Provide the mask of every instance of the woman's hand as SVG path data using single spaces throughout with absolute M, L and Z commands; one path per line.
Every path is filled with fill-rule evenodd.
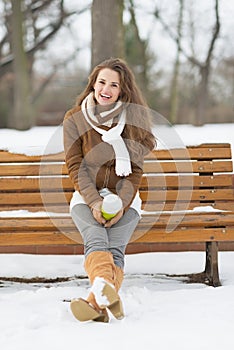
M 100 202 L 95 203 L 93 207 L 91 209 L 93 216 L 97 222 L 107 228 L 111 227 L 119 221 L 123 215 L 124 212 L 123 208 L 110 220 L 107 221 L 102 215 L 101 209 L 102 207 L 102 201 L 98 201 Z
M 104 226 L 107 228 L 111 227 L 112 226 L 118 222 L 121 218 L 122 217 L 124 212 L 123 208 L 110 220 L 106 221 L 106 222 Z
M 102 215 L 101 209 L 102 207 L 102 201 L 98 201 L 100 202 L 95 203 L 93 207 L 91 209 L 93 216 L 98 223 L 102 225 L 105 225 L 106 224 L 106 220 L 105 219 Z

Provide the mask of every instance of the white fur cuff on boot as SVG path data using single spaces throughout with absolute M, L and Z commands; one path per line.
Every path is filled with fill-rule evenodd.
M 94 295 L 97 303 L 101 308 L 104 308 L 108 306 L 119 299 L 117 292 L 115 290 L 115 286 L 108 282 L 103 278 L 99 277 L 96 277 L 92 286 L 91 291 Z

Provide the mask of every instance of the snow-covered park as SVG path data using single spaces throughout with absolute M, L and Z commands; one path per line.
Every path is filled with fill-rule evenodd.
M 126 316 L 121 322 L 112 318 L 108 324 L 92 322 L 79 323 L 70 312 L 69 303 L 64 300 L 76 297 L 86 297 L 90 287 L 88 280 L 83 267 L 83 256 L 46 256 L 15 254 L 0 254 L 0 345 L 3 350 L 23 350 L 106 349 L 189 350 L 232 350 L 234 346 L 233 328 L 234 320 L 234 252 L 219 252 L 221 287 L 215 288 L 200 284 L 188 284 L 178 277 L 169 277 L 168 274 L 200 272 L 204 269 L 205 257 L 204 252 L 181 252 L 169 253 L 162 253 L 146 253 L 126 256 L 125 279 L 120 292 L 123 302 Z M 37 154 L 43 153 L 56 128 L 50 127 L 35 127 L 28 131 L 20 131 L 0 129 L 0 149 L 9 150 L 16 153 Z M 219 142 L 232 144 L 232 149 L 234 154 L 234 124 L 213 124 L 200 127 L 180 125 L 173 127 L 175 132 L 185 145 Z M 19 277 L 24 279 L 37 277 L 46 279 L 65 278 L 63 282 L 31 283 L 21 283 L 1 279 L 1 277 L 8 278 Z M 55 146 L 54 151 L 62 151 L 62 145 L 59 141 Z

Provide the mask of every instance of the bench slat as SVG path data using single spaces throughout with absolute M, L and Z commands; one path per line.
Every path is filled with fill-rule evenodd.
M 145 157 L 148 158 L 155 158 L 156 154 L 158 159 L 164 160 L 169 159 L 224 159 L 231 159 L 231 153 L 230 144 L 220 144 L 204 144 L 196 146 L 188 146 L 187 148 L 166 150 L 155 150 Z M 18 154 L 10 153 L 7 151 L 0 151 L 0 163 L 11 162 L 38 162 L 43 161 L 47 162 L 56 161 L 64 161 L 64 152 L 54 154 L 38 156 L 30 156 L 22 154 Z
M 26 165 L 18 164 L 20 165 L 7 164 L 9 165 L 0 165 L 0 176 L 28 176 L 49 175 L 67 175 L 67 167 L 63 164 L 49 164 L 51 163 L 40 165 L 39 163 L 38 165 L 34 164 L 27 164 L 26 162 Z
M 11 178 L 7 177 L 3 177 L 1 178 L 0 179 L 0 188 L 5 190 L 4 191 L 4 192 L 11 191 L 34 192 L 39 191 L 51 190 L 51 182 L 53 182 L 53 189 L 54 191 L 63 190 L 67 190 L 74 191 L 74 189 L 72 183 L 68 177 L 49 177 L 45 178 L 31 177 Z
M 168 230 L 172 227 L 176 227 L 176 226 L 185 228 L 188 227 L 224 227 L 227 225 L 234 225 L 234 213 L 228 213 L 215 212 L 211 213 L 198 213 L 176 214 L 171 215 L 159 213 L 158 215 L 144 215 L 138 225 L 138 229 L 151 228 L 151 227 L 158 228 L 163 228 Z M 4 218 L 0 218 L 0 232 L 5 232 L 9 231 L 14 232 L 24 229 L 26 231 L 39 231 L 43 230 L 47 231 L 51 230 L 55 230 L 59 227 L 62 231 L 64 230 L 68 232 L 76 231 L 76 228 L 71 217 L 70 216 L 64 217 L 55 216 L 53 217 L 31 217 L 23 218 L 25 217 L 13 218 L 7 222 Z
M 221 201 L 220 200 L 215 202 L 213 201 L 208 201 L 202 202 L 198 201 L 180 202 L 170 201 L 172 202 L 154 203 L 156 202 L 150 203 L 143 203 L 143 209 L 146 211 L 154 212 L 155 211 L 173 211 L 177 210 L 178 211 L 191 210 L 198 207 L 200 208 L 209 206 L 215 209 L 229 211 L 234 211 L 234 201 L 225 201 L 227 200 Z
M 2 193 L 0 197 L 0 205 L 10 205 L 19 204 L 17 205 L 37 204 L 37 205 L 45 203 L 46 204 L 60 204 L 58 203 L 63 204 L 70 201 L 72 196 L 72 192 L 44 192 L 44 194 L 38 193 L 30 193 L 28 192 L 24 193 L 18 192 L 20 193 Z
M 133 242 L 140 243 L 157 243 L 196 242 L 202 242 L 217 241 L 221 242 L 230 241 L 234 241 L 234 226 L 232 227 L 227 227 L 224 233 L 224 229 L 220 228 L 197 228 L 177 229 L 169 233 L 165 233 L 165 230 L 156 230 L 153 228 L 149 230 L 149 232 L 141 236 L 141 234 L 139 231 L 140 238 Z M 4 233 L 0 235 L 0 246 L 4 246 L 33 245 L 33 246 L 40 245 L 63 245 L 76 244 L 78 243 L 72 240 L 67 236 L 58 231 L 53 232 L 49 231 L 41 231 L 36 232 L 19 232 L 12 234 Z M 136 230 L 136 235 L 138 233 Z
M 191 160 L 200 159 L 231 159 L 231 151 L 230 144 L 219 144 L 221 145 L 213 144 L 205 144 L 198 146 L 193 146 L 185 148 L 180 149 L 160 150 L 155 150 L 147 155 L 145 159 L 153 159 L 157 158 L 159 160 L 163 160 L 176 159 L 180 160 L 185 159 L 193 159 Z
M 144 172 L 147 173 L 202 173 L 225 172 L 230 172 L 233 170 L 232 165 L 232 161 L 204 161 L 190 162 L 186 161 L 176 162 L 170 161 L 172 162 L 154 162 L 149 161 L 144 163 Z
M 164 203 L 158 202 L 160 203 L 143 203 L 142 209 L 149 212 L 162 211 L 188 210 L 191 210 L 197 207 L 205 207 L 209 206 L 215 209 L 230 211 L 234 211 L 234 201 L 222 201 L 220 200 L 215 202 L 213 201 L 199 202 L 201 201 L 192 201 L 184 203 L 182 202 L 177 202 L 173 201 Z M 58 203 L 54 204 L 46 205 L 46 209 L 43 205 L 37 204 L 39 205 L 34 205 L 30 204 L 24 205 L 23 209 L 32 212 L 45 212 L 47 211 L 51 213 L 69 213 L 69 208 L 68 204 L 66 205 L 60 205 Z M 22 210 L 22 204 L 13 204 L 11 205 L 7 204 L 5 205 L 0 205 L 0 217 L 1 215 L 1 211 L 15 211 Z M 13 218 L 15 216 L 12 214 Z
M 147 202 L 181 201 L 198 200 L 202 201 L 229 200 L 233 200 L 233 193 L 232 189 L 218 189 L 212 190 L 208 189 L 196 189 L 192 191 L 188 190 L 178 189 L 180 190 L 157 190 L 148 192 L 144 190 L 140 192 L 141 197 L 144 202 L 149 201 Z M 58 203 L 62 204 L 70 202 L 73 192 L 54 192 L 32 193 L 28 192 L 24 193 L 20 192 L 19 193 L 2 193 L 0 197 L 0 205 L 9 205 L 20 204 L 24 205 L 29 204 L 54 204 Z
M 34 245 L 32 246 L 41 245 L 65 245 L 76 244 L 78 243 L 74 241 L 68 238 L 68 237 L 57 230 L 55 232 L 42 230 L 40 233 L 40 231 L 36 232 L 24 232 L 26 231 L 18 232 L 13 234 L 9 233 L 9 234 L 6 233 L 0 234 L 0 246 L 19 246 L 23 245 L 27 246 Z
M 162 243 L 191 242 L 211 242 L 216 241 L 220 242 L 225 241 L 234 241 L 234 226 L 228 227 L 224 230 L 223 228 L 190 228 L 192 227 L 175 229 L 173 232 L 167 233 L 163 230 L 159 230 L 151 229 L 149 232 L 138 239 L 135 242 Z
M 11 152 L 5 151 L 1 151 L 0 149 L 0 163 L 13 163 L 18 162 L 22 163 L 27 162 L 42 162 L 40 161 L 47 162 L 45 161 L 52 162 L 57 162 L 64 161 L 64 152 L 57 153 L 53 154 L 38 156 L 31 156 L 23 154 L 9 153 Z
M 143 227 L 146 225 L 147 227 L 152 225 L 155 227 L 164 227 L 164 228 L 168 226 L 168 230 L 170 225 L 176 225 L 185 227 L 204 226 L 204 227 L 219 226 L 219 227 L 228 225 L 233 224 L 234 226 L 234 212 L 230 213 L 218 212 L 211 212 L 209 213 L 201 212 L 199 213 L 185 213 L 167 214 L 161 213 L 157 216 L 158 215 L 145 215 L 141 221 L 139 225 Z
M 208 189 L 201 189 L 187 190 L 180 189 L 178 190 L 167 190 L 163 191 L 157 190 L 148 192 L 146 191 L 142 191 L 140 192 L 142 200 L 145 201 L 155 202 L 162 201 L 181 201 L 198 200 L 203 201 L 214 200 L 233 200 L 233 193 L 232 189 L 216 189 L 212 190 Z
M 170 175 L 164 174 L 166 175 L 161 175 L 143 176 L 141 185 L 141 189 L 148 188 L 152 189 L 154 188 L 171 187 L 175 188 L 192 187 L 194 188 L 199 187 L 203 188 L 204 187 L 233 187 L 233 178 L 232 174 L 220 175 L 222 174 L 208 175 L 177 175 L 179 176 Z
M 211 188 L 220 187 L 233 187 L 233 178 L 232 174 L 223 175 L 217 174 L 216 175 L 206 176 L 191 175 L 173 176 L 168 175 L 162 176 L 163 175 L 144 176 L 142 180 L 140 189 L 151 188 L 151 189 L 156 188 L 171 187 L 175 188 L 190 187 L 192 186 L 193 188 L 198 187 L 213 187 Z M 3 192 L 11 191 L 34 192 L 38 191 L 51 190 L 51 181 L 53 181 L 53 191 L 60 190 L 73 191 L 73 186 L 71 180 L 67 177 L 55 177 L 51 178 L 45 177 L 40 179 L 35 177 L 28 177 L 14 178 L 4 177 L 0 179 L 0 188 L 5 190 Z
M 203 161 L 191 162 L 185 161 L 175 162 L 171 161 L 167 162 L 153 161 L 149 161 L 144 163 L 144 173 L 158 173 L 156 174 L 164 173 L 202 173 L 225 172 L 230 172 L 233 170 L 232 165 L 232 161 Z M 56 175 L 67 175 L 67 169 L 66 165 L 62 164 L 49 164 L 37 165 L 33 164 L 29 165 L 0 165 L 0 176 L 19 176 Z
M 22 209 L 22 205 L 20 204 L 16 204 L 8 205 L 10 204 L 1 205 L 0 203 L 0 218 L 1 216 L 1 212 L 4 211 L 8 212 L 8 216 L 12 211 L 16 211 L 16 213 L 20 210 L 25 210 L 33 213 L 40 212 L 47 213 L 45 212 L 56 213 L 60 213 L 62 214 L 69 213 L 69 206 L 64 204 L 60 204 L 56 203 L 57 204 L 53 204 L 46 206 L 46 208 L 41 204 L 36 205 L 34 204 L 25 204 Z M 13 217 L 17 215 L 13 212 L 12 215 Z

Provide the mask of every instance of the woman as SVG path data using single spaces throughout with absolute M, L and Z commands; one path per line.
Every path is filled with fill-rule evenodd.
M 109 322 L 108 310 L 118 319 L 122 319 L 124 315 L 122 304 L 118 292 L 123 280 L 124 259 L 125 249 L 140 219 L 141 200 L 138 191 L 143 172 L 143 164 L 144 156 L 155 147 L 155 138 L 151 132 L 148 112 L 144 101 L 136 84 L 133 74 L 123 60 L 116 58 L 111 58 L 96 66 L 89 77 L 89 81 L 83 93 L 79 96 L 75 107 L 66 113 L 64 121 L 64 138 L 65 158 L 69 173 L 75 189 L 70 205 L 71 215 L 83 239 L 85 259 L 84 265 L 92 286 L 91 291 L 86 300 L 79 298 L 71 301 L 71 309 L 75 317 L 82 322 L 90 320 L 102 322 Z M 122 202 L 122 207 L 114 218 L 107 221 L 102 215 L 101 211 L 103 199 L 109 193 L 118 194 Z

